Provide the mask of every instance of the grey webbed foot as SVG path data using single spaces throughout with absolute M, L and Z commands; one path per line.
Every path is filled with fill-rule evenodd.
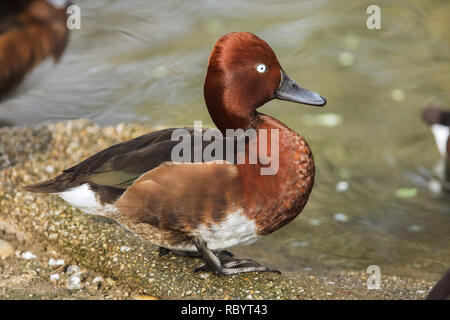
M 164 247 L 159 247 L 159 249 L 158 253 L 160 257 L 167 255 L 169 252 L 170 254 L 170 250 Z
M 263 266 L 256 262 L 252 260 L 248 259 L 236 259 L 229 255 L 229 252 L 223 254 L 223 251 L 217 255 L 212 252 L 207 246 L 206 242 L 204 240 L 196 238 L 194 242 L 198 250 L 205 262 L 205 264 L 195 269 L 194 272 L 211 270 L 217 275 L 229 275 L 250 272 L 271 272 L 282 273 L 276 269 L 269 267 Z

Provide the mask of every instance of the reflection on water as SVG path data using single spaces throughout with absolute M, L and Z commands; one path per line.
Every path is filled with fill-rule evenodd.
M 250 247 L 236 249 L 238 254 L 249 254 L 290 271 L 306 268 L 339 267 L 362 269 L 373 263 L 391 272 L 419 276 L 444 272 L 450 263 L 450 200 L 429 191 L 427 182 L 438 156 L 431 134 L 419 118 L 421 108 L 430 101 L 448 105 L 450 96 L 449 63 L 450 27 L 449 23 L 450 1 L 378 1 L 382 14 L 382 30 L 367 30 L 365 22 L 367 4 L 354 1 L 270 1 L 232 0 L 224 2 L 205 0 L 200 2 L 155 0 L 97 1 L 78 0 L 82 13 L 82 30 L 73 31 L 70 44 L 61 63 L 24 92 L 0 105 L 0 119 L 22 124 L 83 117 L 105 124 L 121 122 L 142 122 L 151 127 L 162 125 L 192 125 L 195 119 L 212 125 L 203 102 L 202 87 L 209 51 L 219 36 L 232 31 L 248 31 L 256 33 L 271 44 L 284 68 L 300 84 L 325 96 L 329 102 L 324 109 L 315 109 L 274 100 L 262 108 L 262 112 L 273 115 L 304 135 L 314 151 L 317 164 L 316 186 L 305 210 L 293 223 Z

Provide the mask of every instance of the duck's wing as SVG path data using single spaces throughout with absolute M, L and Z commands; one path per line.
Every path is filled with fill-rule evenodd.
M 85 183 L 125 190 L 129 186 L 141 175 L 157 167 L 163 163 L 172 161 L 172 150 L 180 141 L 172 139 L 172 134 L 176 128 L 170 128 L 153 132 L 118 144 L 112 146 L 97 153 L 78 164 L 63 171 L 63 173 L 56 178 L 33 185 L 24 187 L 28 191 L 44 193 L 58 193 Z M 190 134 L 191 139 L 193 139 L 193 128 L 185 128 Z M 210 142 L 203 142 L 202 148 L 205 148 Z M 193 162 L 194 152 L 191 152 L 191 158 Z M 195 145 L 191 143 L 192 148 Z

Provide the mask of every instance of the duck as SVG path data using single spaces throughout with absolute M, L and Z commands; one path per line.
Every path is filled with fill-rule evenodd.
M 64 0 L 17 0 L 13 1 L 2 1 L 0 4 L 0 100 L 13 93 L 35 67 L 43 63 L 48 58 L 52 58 L 55 64 L 58 63 L 68 43 L 69 31 L 66 25 L 67 14 L 66 11 L 71 2 Z
M 426 300 L 450 300 L 450 268 L 449 268 L 439 281 L 436 283 L 430 291 L 426 298 Z
M 258 139 L 272 143 L 271 136 L 276 134 L 278 138 L 273 153 L 278 155 L 278 169 L 270 174 L 262 174 L 261 169 L 267 167 L 267 159 L 259 158 L 255 162 L 223 159 L 223 155 L 212 161 L 196 160 L 194 154 L 184 162 L 173 161 L 173 152 L 180 142 L 172 137 L 178 128 L 169 128 L 152 132 L 112 146 L 95 154 L 52 179 L 23 187 L 29 192 L 56 194 L 70 204 L 88 214 L 101 215 L 111 218 L 140 237 L 158 246 L 160 255 L 170 253 L 200 258 L 205 262 L 193 271 L 208 270 L 218 275 L 228 275 L 246 272 L 280 272 L 275 268 L 262 265 L 250 259 L 237 259 L 226 249 L 239 245 L 248 245 L 288 224 L 304 209 L 314 184 L 315 166 L 312 151 L 303 137 L 278 120 L 256 110 L 273 99 L 320 107 L 326 105 L 326 100 L 319 94 L 302 87 L 287 75 L 269 44 L 255 34 L 247 32 L 234 32 L 223 36 L 218 40 L 210 52 L 204 85 L 204 99 L 209 114 L 217 129 L 201 128 L 201 132 L 212 130 L 223 137 L 220 143 L 240 140 L 226 135 L 229 130 L 254 130 L 255 135 L 244 138 L 245 147 L 240 149 L 240 155 L 247 156 Z M 211 146 L 211 141 L 202 141 L 201 151 Z M 183 128 L 194 137 L 196 128 Z
M 440 155 L 440 161 L 436 169 L 437 175 L 439 176 L 440 180 L 444 182 L 444 191 L 450 191 L 450 159 L 449 155 L 450 151 L 450 111 L 435 105 L 429 105 L 423 109 L 421 115 L 423 120 L 430 128 L 434 137 L 436 145 Z

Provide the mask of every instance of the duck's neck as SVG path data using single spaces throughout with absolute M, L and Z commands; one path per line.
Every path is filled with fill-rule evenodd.
M 212 106 L 208 105 L 208 110 L 212 120 L 220 131 L 224 134 L 226 134 L 226 129 L 243 129 L 245 130 L 252 127 L 257 118 L 258 114 L 256 111 L 247 112 L 245 109 L 241 109 L 238 107 L 225 107 L 214 105 Z

